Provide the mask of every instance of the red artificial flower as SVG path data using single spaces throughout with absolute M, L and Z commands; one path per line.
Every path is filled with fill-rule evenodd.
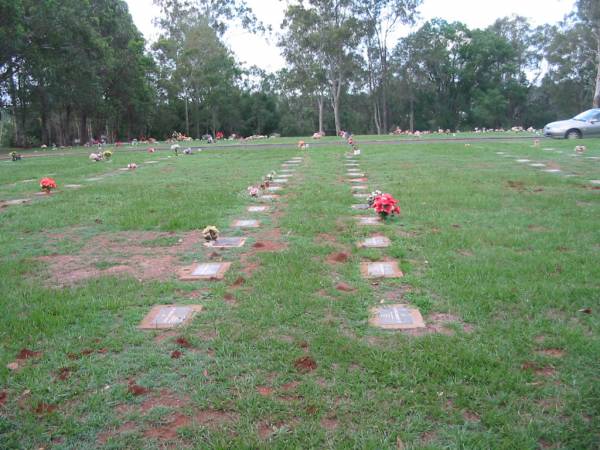
M 220 131 L 219 130 L 216 134 L 216 139 L 218 139 L 219 140 L 224 138 L 224 133 Z
M 57 185 L 54 179 L 46 177 L 47 178 L 42 178 L 40 181 L 40 188 L 46 191 L 51 191 L 49 190 L 54 189 L 58 186 Z
M 373 207 L 377 213 L 385 217 L 392 214 L 400 214 L 400 209 L 398 205 L 396 200 L 391 195 L 386 193 L 378 196 L 374 200 Z

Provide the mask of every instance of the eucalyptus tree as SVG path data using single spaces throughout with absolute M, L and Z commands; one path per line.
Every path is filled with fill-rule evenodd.
M 577 0 L 576 4 L 577 14 L 578 18 L 591 35 L 595 48 L 594 57 L 597 69 L 596 72 L 595 84 L 593 100 L 593 107 L 600 107 L 600 0 Z
M 356 14 L 360 21 L 364 40 L 367 68 L 366 73 L 373 106 L 373 120 L 378 134 L 387 133 L 389 126 L 389 111 L 388 104 L 390 73 L 389 61 L 390 57 L 390 42 L 401 25 L 413 24 L 416 16 L 416 10 L 423 0 L 357 0 L 354 6 Z
M 336 133 L 341 131 L 340 111 L 342 94 L 355 67 L 358 46 L 360 39 L 360 24 L 354 12 L 354 0 L 309 0 L 305 3 L 299 0 L 289 3 L 282 26 L 283 34 L 279 44 L 284 48 L 284 53 L 292 71 L 300 72 L 305 71 L 305 76 L 312 79 L 312 84 L 322 87 L 321 80 L 326 80 L 329 99 L 333 108 Z M 319 65 L 323 69 L 316 69 Z

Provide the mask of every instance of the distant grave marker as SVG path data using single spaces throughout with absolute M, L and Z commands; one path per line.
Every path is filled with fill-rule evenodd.
M 280 196 L 276 194 L 266 194 L 268 195 L 263 195 L 258 199 L 262 200 L 269 201 L 274 201 L 280 198 Z
M 366 175 L 363 173 L 357 172 L 355 173 L 349 173 L 348 175 L 350 178 L 363 177 Z
M 269 192 L 275 192 L 279 191 L 283 189 L 281 186 L 271 186 L 266 189 Z
M 426 326 L 418 309 L 410 308 L 405 305 L 399 304 L 378 307 L 371 310 L 371 316 L 369 323 L 373 326 L 385 329 L 412 329 L 425 328 Z
M 281 175 L 277 175 L 281 178 L 290 178 L 294 176 L 291 174 L 279 174 Z
M 249 220 L 244 219 L 240 220 L 236 220 L 232 225 L 233 227 L 242 228 L 257 228 L 260 226 L 260 222 L 257 220 Z
M 526 159 L 517 159 L 516 161 L 520 163 L 526 163 L 530 162 L 530 160 Z
M 559 169 L 545 169 L 547 170 L 543 170 L 543 172 L 550 173 L 558 173 L 562 171 Z
M 265 212 L 269 210 L 269 207 L 267 206 L 249 206 L 247 209 L 248 212 Z
M 381 262 L 367 262 L 361 263 L 361 272 L 365 278 L 398 278 L 403 277 L 403 274 L 399 268 L 396 261 L 385 261 Z
M 358 224 L 361 225 L 365 226 L 378 225 L 382 225 L 378 216 L 359 216 L 358 218 L 357 216 Z
M 360 172 L 360 170 L 358 169 L 349 168 L 351 169 L 347 169 L 348 174 L 349 173 L 353 173 Z
M 368 186 L 364 185 L 354 185 L 350 188 L 352 188 L 352 190 L 368 190 Z
M 286 178 L 277 178 L 273 180 L 274 183 L 278 183 L 283 184 L 287 183 L 289 180 Z
M 146 164 L 155 164 L 159 162 L 157 161 L 154 160 L 150 161 L 146 161 Z
M 363 183 L 368 182 L 368 178 L 364 177 L 360 177 L 362 178 L 355 178 L 350 180 L 351 183 Z
M 600 185 L 600 180 L 590 180 L 590 183 L 596 185 Z
M 355 204 L 350 207 L 354 210 L 368 210 L 370 207 L 370 205 L 368 204 Z
M 385 236 L 374 236 L 367 238 L 359 244 L 360 247 L 369 248 L 383 248 L 390 247 L 391 243 L 390 239 Z
M 65 188 L 74 189 L 78 189 L 82 187 L 82 185 L 78 184 L 68 184 L 64 185 Z
M 187 305 L 183 306 L 169 305 L 158 305 L 153 307 L 150 311 L 138 326 L 139 329 L 163 329 L 174 328 L 188 323 L 194 316 L 198 312 L 202 310 L 202 305 Z
M 367 193 L 353 193 L 354 198 L 361 199 L 367 198 L 371 195 Z
M 32 200 L 30 199 L 14 199 L 12 200 L 0 201 L 0 208 L 6 206 L 13 206 L 28 203 Z
M 542 163 L 531 163 L 533 164 L 528 164 L 532 167 L 546 167 L 546 165 Z
M 102 178 L 100 177 L 93 177 L 91 178 L 87 178 L 85 181 L 93 182 L 102 180 Z
M 289 173 L 293 173 L 296 171 L 293 169 L 285 168 L 287 169 L 282 169 L 281 172 Z
M 221 237 L 216 240 L 205 243 L 206 246 L 213 248 L 238 248 L 243 246 L 246 241 L 246 237 Z

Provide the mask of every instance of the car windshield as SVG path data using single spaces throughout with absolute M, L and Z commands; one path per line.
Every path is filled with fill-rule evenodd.
M 584 121 L 588 121 L 597 118 L 598 114 L 598 110 L 592 109 L 581 113 L 573 118 L 575 120 Z

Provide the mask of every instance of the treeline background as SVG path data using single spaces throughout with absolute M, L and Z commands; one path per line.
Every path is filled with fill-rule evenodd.
M 486 29 L 469 29 L 465 24 L 435 19 L 423 24 L 406 37 L 390 41 L 380 39 L 387 26 L 414 23 L 420 0 L 317 0 L 289 5 L 278 41 L 289 66 L 274 74 L 240 66 L 223 42 L 223 33 L 234 24 L 265 33 L 264 27 L 241 0 L 156 0 L 161 11 L 159 39 L 149 48 L 134 24 L 123 0 L 0 0 L 0 144 L 5 146 L 72 145 L 104 136 L 110 141 L 149 137 L 164 139 L 176 130 L 196 138 L 222 130 L 227 135 L 308 135 L 320 129 L 330 134 L 341 128 L 363 134 L 388 133 L 396 127 L 418 130 L 527 127 L 540 127 L 550 121 L 571 116 L 592 106 L 599 67 L 600 18 L 598 0 L 580 0 L 575 11 L 560 23 L 533 27 L 522 17 L 502 18 Z

